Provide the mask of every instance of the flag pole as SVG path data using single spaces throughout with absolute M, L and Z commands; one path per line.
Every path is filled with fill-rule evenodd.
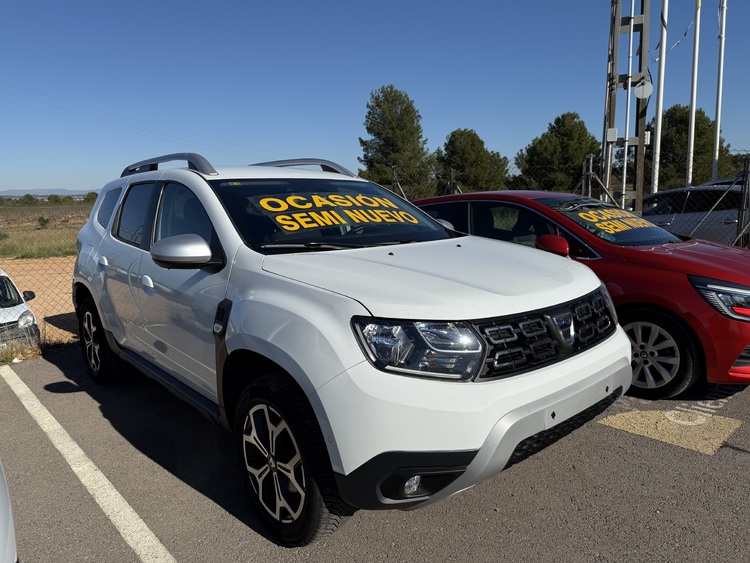
M 687 165 L 686 183 L 688 186 L 692 185 L 694 150 L 695 122 L 697 91 L 698 57 L 699 49 L 700 18 L 701 0 L 696 0 L 695 15 L 692 79 L 688 138 Z
M 660 37 L 660 50 L 658 70 L 658 79 L 656 97 L 656 101 L 653 158 L 652 187 L 652 193 L 658 192 L 659 167 L 660 163 L 660 152 L 663 109 L 663 97 L 665 77 L 665 67 L 667 44 L 668 0 L 662 0 L 661 26 Z
M 716 108 L 713 161 L 712 174 L 712 180 L 716 180 L 718 176 L 719 153 L 721 136 L 721 113 L 723 81 L 724 53 L 727 0 L 721 0 L 719 11 L 720 22 L 719 39 L 719 53 L 716 100 Z

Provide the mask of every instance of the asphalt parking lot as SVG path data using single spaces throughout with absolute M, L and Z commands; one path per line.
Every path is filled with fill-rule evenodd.
M 14 507 L 19 553 L 23 562 L 254 561 L 396 562 L 431 561 L 640 562 L 749 561 L 750 539 L 747 509 L 750 499 L 750 390 L 728 386 L 706 386 L 675 400 L 653 402 L 624 397 L 601 416 L 550 447 L 475 488 L 425 508 L 410 512 L 358 512 L 343 528 L 325 541 L 300 549 L 281 548 L 265 536 L 247 505 L 234 468 L 234 455 L 228 434 L 152 381 L 135 374 L 110 387 L 99 387 L 88 381 L 78 348 L 68 346 L 43 358 L 0 367 L 0 458 L 5 466 Z

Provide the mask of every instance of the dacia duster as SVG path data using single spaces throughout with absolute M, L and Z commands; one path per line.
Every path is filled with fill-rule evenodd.
M 304 545 L 332 531 L 356 509 L 411 509 L 424 506 L 482 482 L 599 413 L 629 388 L 632 377 L 629 340 L 620 328 L 607 291 L 588 267 L 549 253 L 454 232 L 393 193 L 327 161 L 307 159 L 216 169 L 199 154 L 181 153 L 136 162 L 103 188 L 79 236 L 72 296 L 80 323 L 80 344 L 91 378 L 102 383 L 112 378 L 123 360 L 137 367 L 234 432 L 242 475 L 257 513 L 283 545 Z M 170 161 L 187 161 L 185 168 L 158 167 Z

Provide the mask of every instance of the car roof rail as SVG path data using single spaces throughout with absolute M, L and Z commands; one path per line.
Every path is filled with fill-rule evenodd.
M 158 165 L 163 163 L 175 161 L 187 161 L 189 169 L 197 171 L 204 174 L 213 175 L 218 174 L 209 161 L 199 154 L 187 152 L 189 153 L 175 153 L 148 159 L 134 163 L 125 168 L 120 177 L 122 177 L 141 172 L 158 170 Z
M 329 160 L 313 158 L 298 158 L 296 159 L 290 159 L 270 161 L 252 164 L 252 166 L 265 166 L 286 167 L 290 167 L 310 165 L 319 165 L 322 171 L 333 172 L 353 177 L 357 176 L 346 168 L 341 165 Z

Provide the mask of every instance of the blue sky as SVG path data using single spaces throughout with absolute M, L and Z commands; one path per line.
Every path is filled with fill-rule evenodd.
M 389 83 L 408 94 L 419 111 L 428 148 L 435 151 L 455 128 L 474 129 L 489 148 L 511 159 L 563 112 L 577 111 L 595 137 L 602 138 L 610 0 L 476 1 L 411 0 L 290 2 L 129 0 L 125 2 L 7 0 L 4 4 L 0 48 L 4 54 L 0 79 L 0 189 L 47 189 L 96 190 L 133 162 L 169 152 L 199 151 L 216 165 L 310 156 L 334 160 L 355 171 L 359 166 L 366 108 L 372 92 Z M 733 150 L 750 151 L 748 44 L 744 37 L 750 16 L 750 1 L 728 0 L 721 134 Z M 689 104 L 695 3 L 688 0 L 670 1 L 667 44 L 671 47 L 688 31 L 687 37 L 667 54 L 664 105 Z M 714 120 L 718 58 L 718 0 L 702 0 L 698 105 Z M 650 69 L 656 81 L 661 0 L 651 0 Z M 630 0 L 623 0 L 623 13 L 630 13 Z M 624 109 L 618 116 L 621 131 L 625 125 Z M 655 105 L 655 95 L 649 105 L 649 120 Z M 628 43 L 621 43 L 624 58 Z

